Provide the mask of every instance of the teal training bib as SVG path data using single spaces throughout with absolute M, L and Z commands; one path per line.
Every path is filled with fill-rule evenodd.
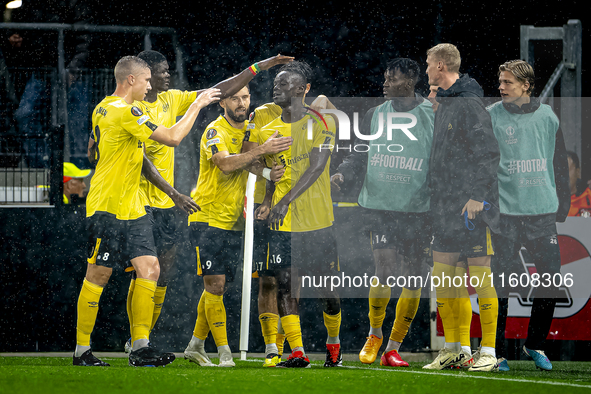
M 388 140 L 387 126 L 388 122 L 388 113 L 396 113 L 389 101 L 376 108 L 371 121 L 371 135 L 377 135 L 382 124 L 382 132 L 380 137 L 366 142 L 369 146 L 367 171 L 358 201 L 361 206 L 372 209 L 417 213 L 428 211 L 430 206 L 430 193 L 427 183 L 428 166 L 433 137 L 434 117 L 432 106 L 428 100 L 424 100 L 421 104 L 406 113 L 416 116 L 417 124 L 407 130 L 418 140 L 411 140 L 401 129 L 393 129 L 392 134 L 392 139 Z M 392 124 L 410 124 L 410 119 L 406 117 L 394 118 Z
M 554 176 L 553 160 L 554 156 L 556 134 L 559 127 L 559 121 L 551 108 L 547 105 L 542 104 L 535 112 L 522 114 L 514 114 L 506 110 L 500 101 L 487 108 L 491 116 L 494 132 L 500 148 L 500 161 L 498 174 L 500 209 L 501 213 L 509 215 L 537 215 L 557 212 L 558 206 L 558 201 Z

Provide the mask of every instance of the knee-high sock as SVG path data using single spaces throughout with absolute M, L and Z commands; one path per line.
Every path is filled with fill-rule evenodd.
M 300 319 L 298 315 L 288 315 L 281 318 L 281 323 L 290 346 L 292 351 L 296 348 L 303 348 L 302 334 L 301 331 Z
M 197 310 L 198 314 L 193 334 L 193 336 L 202 340 L 206 339 L 210 331 L 208 322 L 205 310 L 205 291 L 203 291 L 199 301 Z
M 495 348 L 497 357 L 507 357 L 507 350 L 505 344 L 505 338 L 506 322 L 508 314 L 508 298 L 498 298 L 498 312 Z
M 154 309 L 150 331 L 152 331 L 161 313 L 163 303 L 166 295 L 167 288 L 166 286 L 162 287 L 157 285 L 154 297 Z
M 478 286 L 474 287 L 478 295 L 482 336 L 481 347 L 487 347 L 494 348 L 496 340 L 496 330 L 498 314 L 498 300 L 496 291 L 491 282 L 491 271 L 490 267 L 476 266 L 469 266 L 470 274 L 471 284 L 476 283 L 476 279 L 472 280 L 473 276 L 478 278 Z
M 325 312 L 323 312 L 324 324 L 327 330 L 328 336 L 332 338 L 337 338 L 339 337 L 341 322 L 341 310 L 337 314 L 333 315 L 329 315 Z
M 470 346 L 470 331 L 472 315 L 472 307 L 467 287 L 465 285 L 464 277 L 467 273 L 466 269 L 462 267 L 456 267 L 455 276 L 458 276 L 462 278 L 462 285 L 456 288 L 456 300 L 454 306 L 454 316 L 457 316 L 457 325 L 459 329 L 459 338 L 462 346 Z
M 369 292 L 369 315 L 370 324 L 372 328 L 381 328 L 386 314 L 386 309 L 390 299 L 391 295 L 391 287 L 382 285 L 381 284 L 374 287 L 373 282 Z
M 259 319 L 261 326 L 262 334 L 264 339 L 265 345 L 275 344 L 277 339 L 277 331 L 279 316 L 273 313 L 263 313 L 259 315 Z
M 205 291 L 205 311 L 208 323 L 217 347 L 228 346 L 226 326 L 226 311 L 223 302 L 223 295 L 218 296 Z
M 133 294 L 135 286 L 135 283 L 136 279 L 132 278 L 130 282 L 127 299 L 127 313 L 130 326 L 130 337 L 133 330 L 133 321 L 132 304 Z
M 150 328 L 153 314 L 154 304 L 154 300 L 153 299 L 157 284 L 156 281 L 147 279 L 137 278 L 133 293 L 132 304 L 132 317 L 133 321 L 132 336 L 133 343 L 139 339 L 149 339 Z
M 448 265 L 437 262 L 434 262 L 432 276 L 433 278 L 437 277 L 440 281 L 439 285 L 436 289 L 437 301 L 438 310 L 444 327 L 445 342 L 450 343 L 459 343 L 459 329 L 454 318 L 453 310 L 455 301 L 456 293 L 455 289 L 452 286 L 451 281 L 455 273 L 455 266 Z
M 286 337 L 285 333 L 282 326 L 281 319 L 279 319 L 278 322 L 277 332 L 276 339 L 276 345 L 278 349 L 278 355 L 282 355 L 284 351 L 284 344 Z
M 420 300 L 421 290 L 420 288 L 416 290 L 410 290 L 404 287 L 396 306 L 396 315 L 393 327 L 390 336 L 390 340 L 401 343 L 404 339 L 417 312 Z
M 84 279 L 82 288 L 79 295 L 77 307 L 77 336 L 76 341 L 78 345 L 85 346 L 90 346 L 90 337 L 95 324 L 98 311 L 99 303 L 103 288 Z

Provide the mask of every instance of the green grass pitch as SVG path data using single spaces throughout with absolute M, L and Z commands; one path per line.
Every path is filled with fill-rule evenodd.
M 310 392 L 350 394 L 360 392 L 367 393 L 455 393 L 512 393 L 516 394 L 539 393 L 591 392 L 591 362 L 554 362 L 554 371 L 544 372 L 535 369 L 533 362 L 521 361 L 510 361 L 511 371 L 500 373 L 471 373 L 460 371 L 426 371 L 421 369 L 423 363 L 411 363 L 411 368 L 399 369 L 381 367 L 376 363 L 370 367 L 357 362 L 345 362 L 344 367 L 325 369 L 320 361 L 313 362 L 311 368 L 293 370 L 261 367 L 262 359 L 236 360 L 236 368 L 204 368 L 180 358 L 165 368 L 133 368 L 128 366 L 126 358 L 104 358 L 112 367 L 75 367 L 71 365 L 71 358 L 41 357 L 0 357 L 0 393 L 78 393 L 82 394 L 141 393 L 254 393 L 258 394 L 288 392 L 306 393 Z

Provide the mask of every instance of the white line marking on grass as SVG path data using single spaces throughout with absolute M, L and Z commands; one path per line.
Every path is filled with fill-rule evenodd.
M 506 381 L 511 382 L 534 383 L 560 386 L 577 387 L 590 389 L 591 385 L 586 385 L 549 381 L 544 381 L 521 379 L 516 379 L 487 376 L 483 376 L 472 374 L 453 374 L 433 372 L 413 371 L 398 369 L 387 369 L 366 367 L 368 368 L 352 366 L 342 366 L 342 368 L 383 371 L 394 373 L 406 373 L 417 374 L 434 375 L 450 377 L 480 379 L 491 380 Z
M 365 370 L 371 370 L 395 373 L 406 373 L 417 374 L 434 375 L 450 377 L 479 379 L 503 381 L 513 382 L 532 383 L 545 384 L 549 385 L 562 386 L 586 388 L 591 388 L 591 385 L 586 385 L 570 383 L 550 381 L 543 381 L 523 379 L 515 378 L 516 379 L 491 376 L 483 376 L 474 374 L 453 374 L 434 372 L 417 371 L 398 369 L 389 369 L 369 367 L 365 367 L 347 366 L 345 365 L 341 367 L 343 368 Z M 249 359 L 240 361 L 255 362 L 261 362 L 262 359 Z

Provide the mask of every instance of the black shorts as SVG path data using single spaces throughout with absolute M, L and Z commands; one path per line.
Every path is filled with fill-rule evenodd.
M 269 248 L 269 255 L 267 263 L 261 271 L 264 275 L 273 276 L 275 271 L 279 269 L 283 269 L 292 267 L 298 269 L 300 274 L 328 274 L 340 271 L 336 241 L 333 226 L 323 229 L 307 232 L 292 232 L 270 231 Z
M 168 209 L 154 208 L 147 205 L 145 208 L 151 224 L 156 250 L 162 255 L 174 247 L 179 236 L 178 231 L 180 227 L 180 221 L 174 209 L 170 208 Z
M 192 249 L 196 249 L 200 244 L 202 234 L 207 230 L 208 224 L 204 222 L 191 222 L 189 225 L 189 235 L 191 247 Z
M 494 251 L 490 228 L 482 220 L 478 215 L 477 218 L 471 221 L 474 226 L 474 230 L 469 230 L 466 226 L 459 228 L 459 226 L 450 226 L 451 228 L 446 228 L 442 226 L 434 226 L 432 242 L 432 250 L 437 252 L 448 253 L 460 253 L 463 258 L 473 258 L 494 255 Z M 448 224 L 460 220 L 464 223 L 464 217 L 459 215 L 448 218 Z
M 115 215 L 104 213 L 96 213 L 87 219 L 87 227 L 89 236 L 88 241 L 88 248 L 87 259 L 88 263 L 113 268 L 121 267 L 125 268 L 131 259 L 142 256 L 156 256 L 153 234 L 152 234 L 149 219 L 146 215 L 134 220 L 125 221 L 116 219 Z
M 420 257 L 429 258 L 430 254 L 431 233 L 431 229 L 429 217 L 428 213 L 406 213 L 378 210 L 372 210 L 370 217 L 372 222 L 370 228 L 372 229 L 370 233 L 372 250 L 381 249 L 394 249 L 399 254 L 406 257 Z
M 268 222 L 254 219 L 253 227 L 254 227 L 253 256 L 253 271 L 261 272 L 267 263 L 269 254 L 269 240 L 271 229 L 270 231 Z M 255 204 L 254 208 L 255 212 L 260 204 Z
M 242 240 L 243 232 L 226 230 L 208 226 L 199 237 L 199 244 L 196 250 L 197 254 L 198 271 L 198 275 L 202 276 L 211 275 L 226 275 L 226 281 L 231 282 L 234 280 L 236 269 L 240 265 L 242 253 Z

